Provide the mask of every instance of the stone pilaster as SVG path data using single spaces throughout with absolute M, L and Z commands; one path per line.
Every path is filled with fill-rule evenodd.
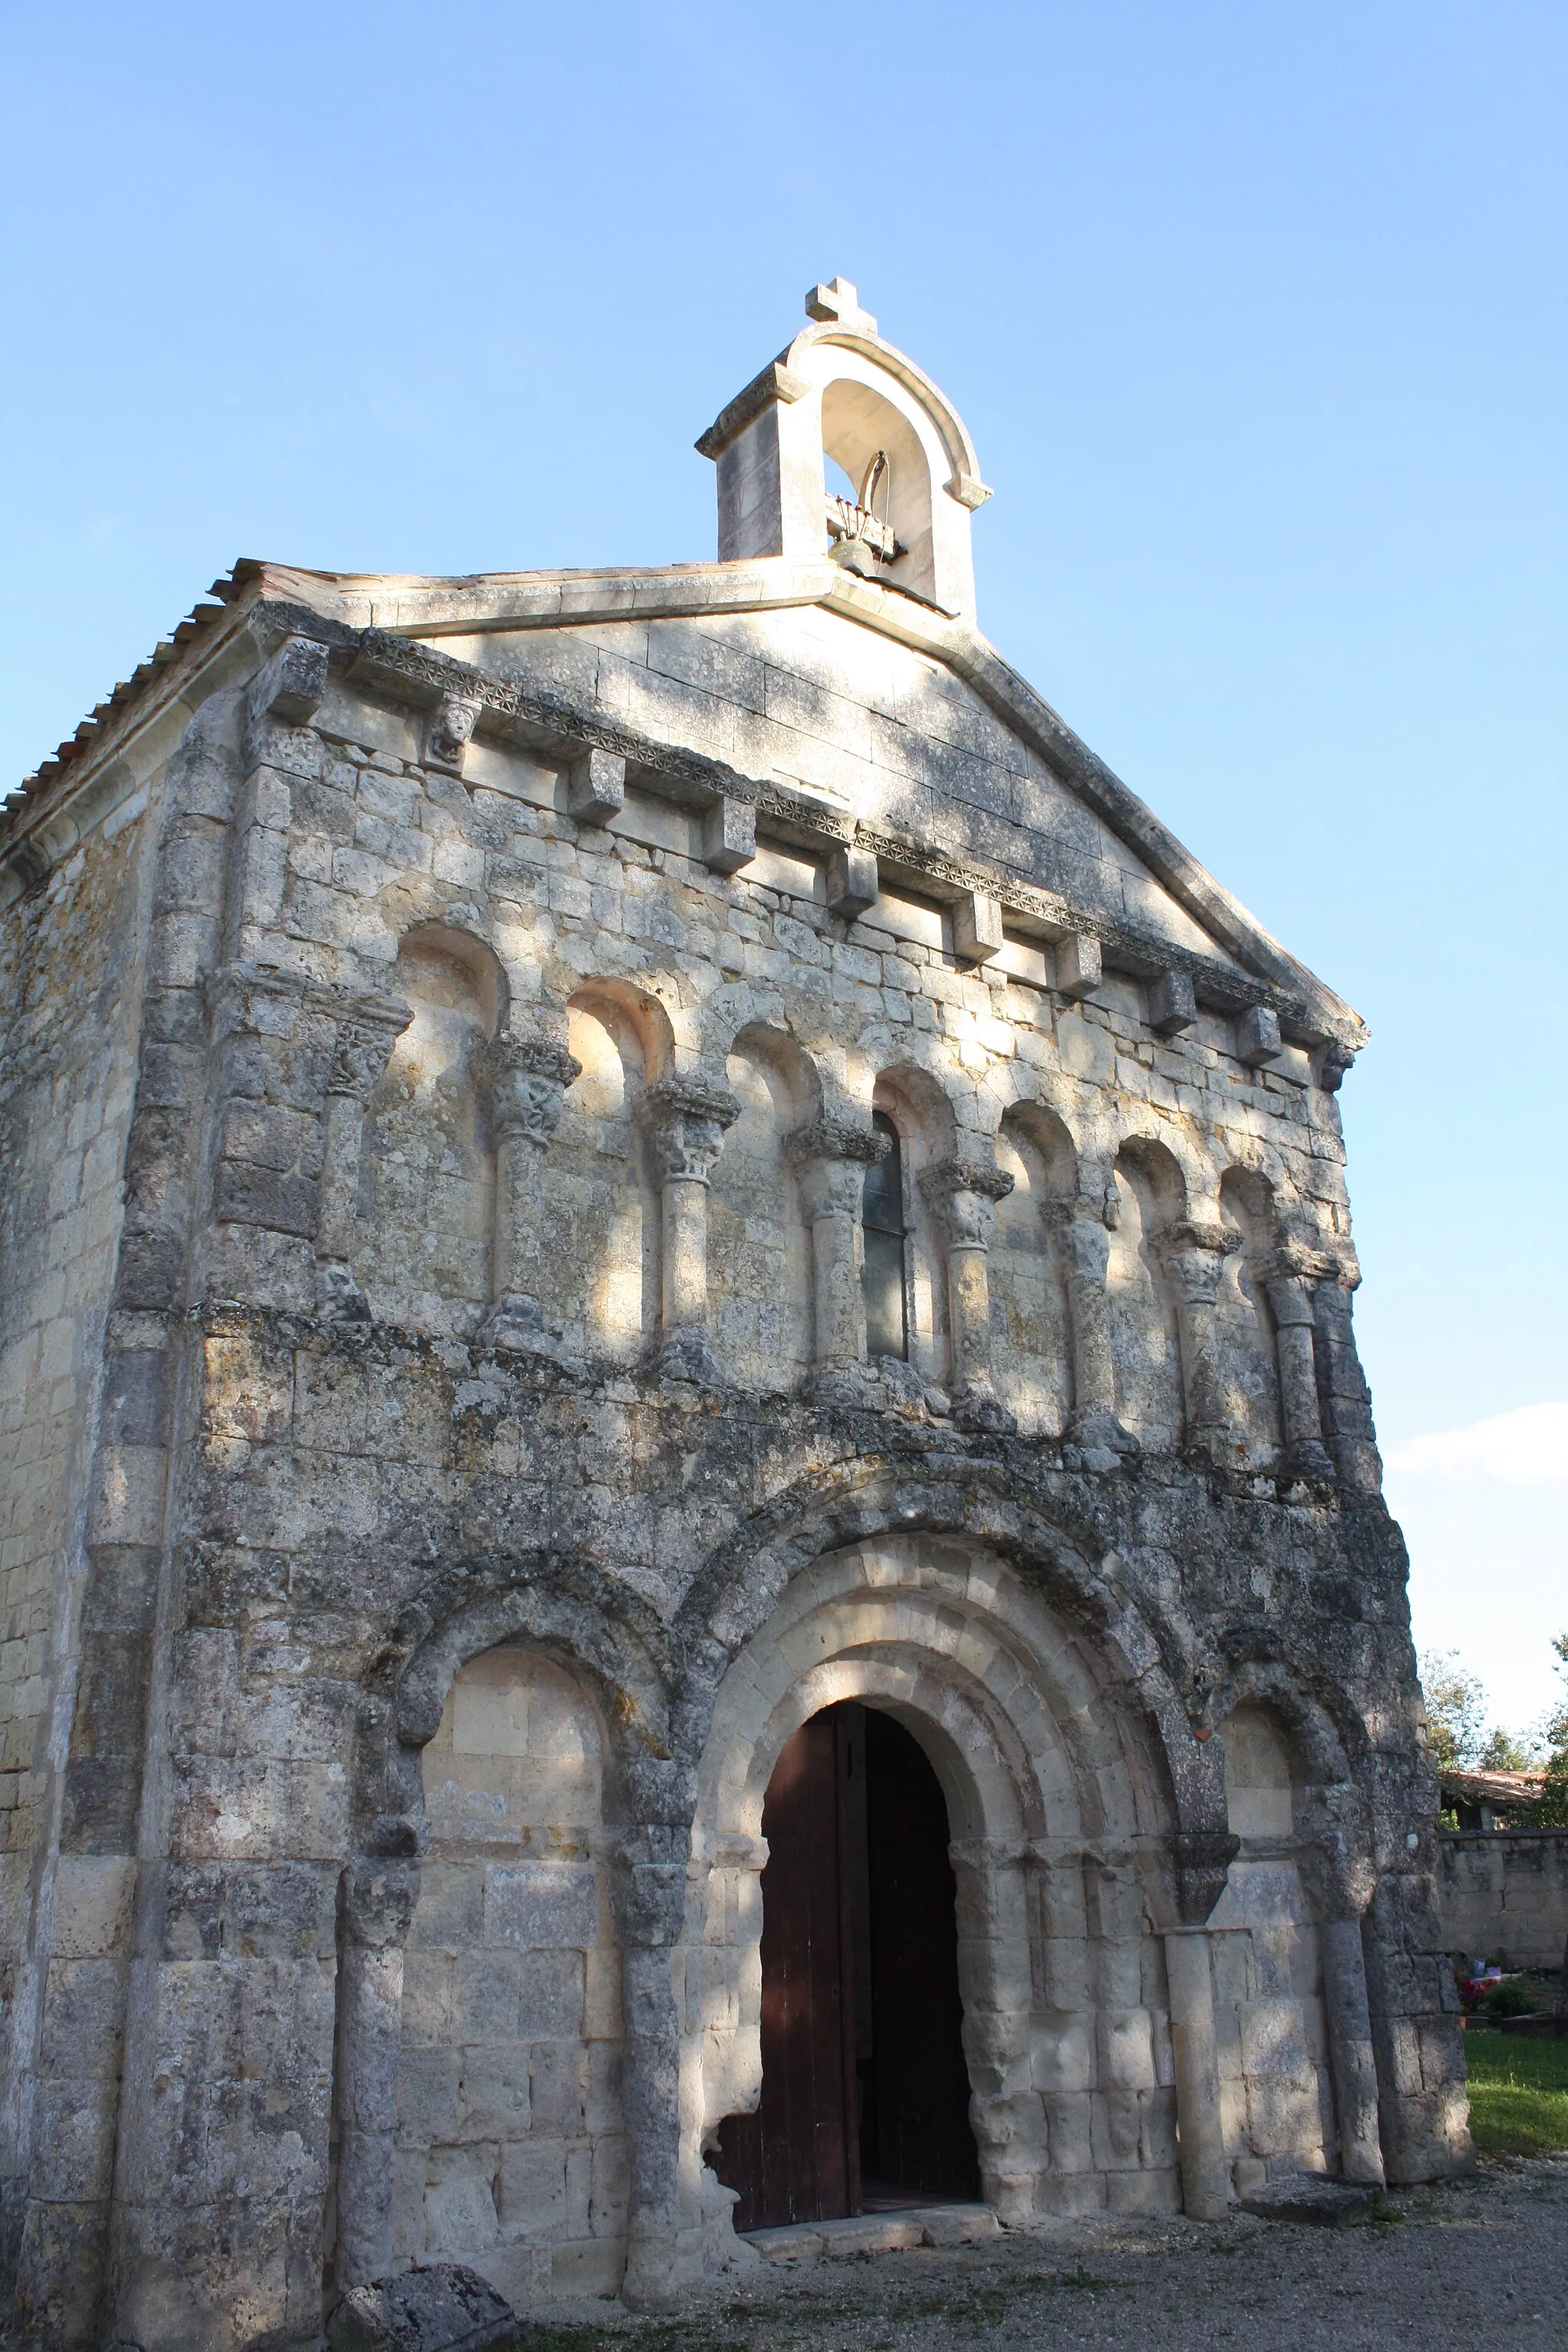
M 340 1909 L 341 1932 L 338 2043 L 336 2054 L 338 2142 L 336 2285 L 341 2289 L 367 2282 L 392 2268 L 392 2221 L 405 1948 L 419 1891 L 419 1867 L 412 1862 L 366 1862 L 351 1865 L 343 1874 Z
M 370 1310 L 351 1268 L 358 1223 L 356 1202 L 365 1115 L 369 1100 L 411 1015 L 408 1004 L 390 996 L 369 994 L 354 999 L 345 1011 L 338 1031 L 324 1106 L 316 1242 L 316 1300 L 319 1310 L 331 1320 L 368 1321 Z
M 506 1035 L 484 1042 L 471 1055 L 470 1070 L 489 1116 L 496 1156 L 491 1310 L 480 1334 L 482 1342 L 499 1350 L 560 1357 L 559 1344 L 544 1328 L 540 1301 L 540 1256 L 542 1235 L 542 1160 L 560 1119 L 565 1090 L 580 1074 L 581 1065 L 566 1050 L 542 1040 Z
M 716 1382 L 722 1378 L 707 1338 L 707 1191 L 725 1131 L 739 1115 L 740 1104 L 727 1088 L 705 1078 L 669 1076 L 656 1082 L 643 1097 L 642 1116 L 660 1180 L 662 1304 L 658 1369 L 668 1376 Z
M 995 1396 L 991 1373 L 990 1316 L 987 1257 L 996 1202 L 1012 1192 L 1014 1178 L 992 1166 L 957 1159 L 929 1167 L 919 1179 L 921 1194 L 942 1228 L 946 1247 L 954 1421 L 962 1427 L 1008 1432 L 1016 1426 L 1012 1415 Z
M 1218 1286 L 1226 1256 L 1244 1245 L 1241 1233 L 1216 1223 L 1184 1220 L 1172 1226 L 1163 1237 L 1165 1262 L 1175 1290 L 1185 1396 L 1187 1445 L 1217 1463 L 1229 1460 L 1237 1452 L 1237 1441 L 1225 1418 L 1215 1313 Z
M 626 2265 L 621 2294 L 632 2308 L 666 2309 L 700 2263 L 700 2250 L 681 2229 L 678 2156 L 680 2135 L 680 2049 L 672 1958 L 684 1915 L 695 1791 L 691 1770 L 674 1762 L 643 1758 L 622 1766 L 629 1819 L 617 1832 L 612 1899 L 621 1951 L 626 2031 L 623 2097 L 629 2160 Z
M 884 1159 L 889 1147 L 884 1135 L 840 1121 L 823 1119 L 794 1131 L 784 1141 L 785 1159 L 797 1176 L 803 1213 L 812 1234 L 815 1379 L 819 1390 L 854 1387 L 866 1357 L 866 1317 L 862 1278 L 864 1254 L 862 1211 L 866 1170 Z

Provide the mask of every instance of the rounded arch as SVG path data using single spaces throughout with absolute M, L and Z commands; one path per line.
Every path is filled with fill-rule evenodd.
M 603 1026 L 630 1059 L 635 1060 L 644 1083 L 653 1083 L 674 1066 L 676 1049 L 674 1031 L 669 1013 L 657 995 L 623 979 L 590 977 L 575 987 L 567 1000 L 566 1013 L 590 1016 Z
M 850 1699 L 893 1714 L 928 1754 L 947 1801 L 958 1894 L 960 1985 L 973 2124 L 985 2195 L 1010 2221 L 1039 2211 L 1049 2154 L 1045 2104 L 1027 2092 L 1036 2011 L 1092 2049 L 1099 1994 L 1075 1977 L 1068 1944 L 1096 1931 L 1110 1979 L 1138 1987 L 1152 1920 L 1167 1914 L 1170 1833 L 1176 1808 L 1138 1676 L 1126 1677 L 1114 1642 L 1097 1642 L 1050 1603 L 1038 1582 L 972 1534 L 940 1537 L 904 1529 L 823 1552 L 791 1578 L 764 1619 L 734 1649 L 716 1687 L 697 1776 L 690 1878 L 683 1935 L 688 2004 L 683 2140 L 693 2177 L 727 2116 L 754 2106 L 761 2091 L 762 1810 L 773 1767 L 793 1733 L 823 1709 Z M 1133 1996 L 1116 2030 L 1152 2045 L 1153 2023 Z M 1173 2150 L 1167 2150 L 1158 2197 L 1175 2203 Z
M 1162 1230 L 1182 1219 L 1188 1213 L 1189 1189 L 1186 1174 L 1178 1157 L 1164 1141 L 1139 1134 L 1121 1138 L 1116 1155 L 1116 1174 L 1124 1182 L 1132 1178 L 1155 1214 L 1155 1227 Z
M 1152 1769 L 1178 1827 L 1202 1832 L 1224 1826 L 1224 1796 L 1217 1759 L 1194 1735 L 1210 1720 L 1198 1700 L 1218 1679 L 1149 1601 L 1133 1601 L 1092 1517 L 1048 1519 L 1016 1496 L 1001 1464 L 971 1461 L 961 1485 L 916 1473 L 903 1461 L 862 1456 L 795 1486 L 742 1523 L 696 1574 L 669 1627 L 670 1649 L 683 1660 L 673 1735 L 678 1753 L 695 1759 L 707 1744 L 716 1693 L 733 1660 L 775 1612 L 792 1583 L 826 1555 L 880 1539 L 955 1540 L 984 1547 L 1080 1642 L 1089 1643 L 1100 1676 L 1124 1692 L 1126 1708 L 1150 1729 Z
M 794 1125 L 805 1126 L 824 1115 L 824 1090 L 822 1077 L 815 1059 L 787 1030 L 766 1021 L 751 1021 L 735 1033 L 729 1053 L 742 1054 L 767 1066 L 776 1075 Z
M 408 966 L 418 970 L 428 992 L 441 991 L 472 1003 L 487 1038 L 505 1031 L 510 1006 L 510 989 L 504 967 L 489 942 L 464 926 L 446 919 L 427 919 L 413 925 L 399 940 L 394 985 L 402 986 Z
M 637 1595 L 583 1564 L 541 1555 L 517 1559 L 464 1559 L 436 1578 L 403 1611 L 390 1639 L 372 1659 L 363 1678 L 354 1766 L 354 1811 L 365 1851 L 417 1852 L 423 1807 L 418 1755 L 438 1727 L 456 1676 L 469 1660 L 500 1644 L 521 1639 L 579 1675 L 593 1696 L 606 1726 L 614 1789 L 627 1791 L 670 1756 L 671 1696 L 658 1622 Z
M 952 1157 L 957 1146 L 957 1118 L 952 1099 L 934 1073 L 914 1063 L 903 1062 L 883 1068 L 874 1079 L 871 1108 L 891 1118 L 899 1128 L 906 1156 L 917 1169 Z
M 1021 1098 L 1011 1103 L 1002 1114 L 1000 1136 L 1032 1151 L 1044 1179 L 1046 1200 L 1063 1204 L 1075 1198 L 1079 1188 L 1079 1154 L 1068 1126 L 1058 1111 L 1037 1098 Z
M 803 329 L 791 344 L 784 363 L 796 373 L 810 372 L 814 381 L 831 381 L 831 370 L 844 363 L 836 357 L 838 352 L 897 383 L 936 436 L 950 471 L 951 482 L 942 486 L 954 496 L 977 504 L 991 494 L 984 488 L 973 445 L 955 408 L 931 379 L 907 355 L 875 334 L 837 322 L 821 321 Z

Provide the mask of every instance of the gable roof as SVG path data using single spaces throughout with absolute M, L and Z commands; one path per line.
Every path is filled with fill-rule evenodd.
M 860 577 L 828 561 L 768 557 L 648 569 L 563 570 L 450 577 L 331 573 L 242 559 L 138 671 L 112 692 L 5 804 L 0 823 L 0 855 L 30 880 L 51 861 L 42 849 L 53 817 L 155 709 L 180 690 L 261 606 L 297 606 L 302 626 L 311 614 L 390 646 L 414 640 L 437 655 L 440 638 L 629 620 L 714 615 L 817 605 L 919 651 L 959 677 L 1134 853 L 1173 899 L 1260 988 L 1303 1038 L 1328 1037 L 1351 1056 L 1367 1041 L 1367 1028 L 1356 1012 L 1271 936 L 976 630 L 891 587 Z M 450 663 L 484 698 L 493 698 L 496 681 L 468 664 Z M 748 798 L 766 794 L 765 783 L 752 778 Z M 466 690 L 455 674 L 444 690 Z M 641 746 L 658 763 L 659 746 Z

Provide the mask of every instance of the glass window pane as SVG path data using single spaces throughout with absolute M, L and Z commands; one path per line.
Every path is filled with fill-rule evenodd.
M 879 1113 L 873 1116 L 874 1130 L 888 1139 L 889 1148 L 885 1159 L 867 1170 L 863 1196 L 863 1221 L 867 1228 L 900 1235 L 904 1232 L 901 1158 L 897 1129 L 890 1119 Z
M 868 1354 L 871 1360 L 886 1355 L 903 1359 L 907 1353 L 904 1283 L 904 1247 L 902 1235 L 869 1228 L 865 1233 L 864 1284 L 867 1316 Z

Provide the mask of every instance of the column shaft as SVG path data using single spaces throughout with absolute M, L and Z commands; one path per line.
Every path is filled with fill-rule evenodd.
M 316 1300 L 319 1311 L 334 1320 L 369 1320 L 369 1307 L 351 1268 L 358 1236 L 357 1200 L 364 1123 L 370 1097 L 411 1014 L 410 1006 L 395 998 L 369 996 L 356 1003 L 340 1027 L 327 1092 L 322 1124 L 322 1161 L 319 1185 L 316 1237 Z
M 726 1087 L 701 1077 L 665 1076 L 646 1091 L 641 1110 L 661 1182 L 661 1322 L 659 1368 L 670 1376 L 715 1382 L 722 1378 L 707 1335 L 707 1187 L 727 1129 L 739 1115 L 740 1104 Z
M 1104 1207 L 1086 1196 L 1052 1211 L 1064 1253 L 1072 1373 L 1072 1402 L 1067 1433 L 1081 1444 L 1121 1454 L 1135 1454 L 1138 1447 L 1117 1416 L 1108 1281 L 1110 1234 Z
M 1222 1461 L 1236 1452 L 1236 1439 L 1225 1415 L 1216 1328 L 1217 1287 L 1225 1256 L 1243 1245 L 1240 1233 L 1226 1226 L 1184 1221 L 1172 1228 L 1166 1237 L 1166 1262 L 1175 1284 L 1186 1408 L 1187 1445 Z
M 1326 2021 L 1337 2111 L 1342 2170 L 1345 2179 L 1381 2186 L 1384 2179 L 1378 2116 L 1378 2088 L 1360 1922 L 1353 1918 L 1326 1922 L 1319 1931 L 1323 1965 Z
M 991 1166 L 954 1160 L 928 1168 L 920 1180 L 921 1193 L 942 1226 L 945 1236 L 952 1365 L 951 1379 L 955 1421 L 962 1426 L 1008 1432 L 1016 1426 L 1012 1415 L 995 1397 L 992 1381 L 989 1288 L 986 1259 L 996 1202 L 1013 1191 L 1013 1178 Z
M 1201 1927 L 1167 1931 L 1164 1939 L 1176 2082 L 1184 2208 L 1190 2216 L 1206 2220 L 1225 2219 L 1229 2208 L 1229 2172 L 1226 2158 L 1219 2095 L 1216 2028 L 1209 1937 Z
M 581 1065 L 566 1051 L 543 1040 L 504 1035 L 478 1046 L 469 1067 L 489 1112 L 496 1158 L 495 1205 L 492 1231 L 491 1308 L 481 1336 L 494 1348 L 560 1357 L 559 1345 L 544 1328 L 540 1297 L 543 1157 L 561 1117 L 565 1089 L 580 1076 Z
M 1310 1475 L 1331 1476 L 1331 1465 L 1323 1444 L 1315 1360 L 1312 1285 L 1300 1278 L 1284 1273 L 1269 1279 L 1266 1287 L 1275 1316 L 1283 1436 L 1288 1465 Z
M 864 1252 L 862 1209 L 866 1170 L 886 1157 L 889 1147 L 883 1135 L 826 1118 L 794 1132 L 784 1139 L 785 1158 L 797 1175 L 803 1214 L 809 1227 L 812 1240 L 815 1368 L 818 1377 L 850 1372 L 864 1362 L 866 1352 L 866 1313 L 862 1280 Z

